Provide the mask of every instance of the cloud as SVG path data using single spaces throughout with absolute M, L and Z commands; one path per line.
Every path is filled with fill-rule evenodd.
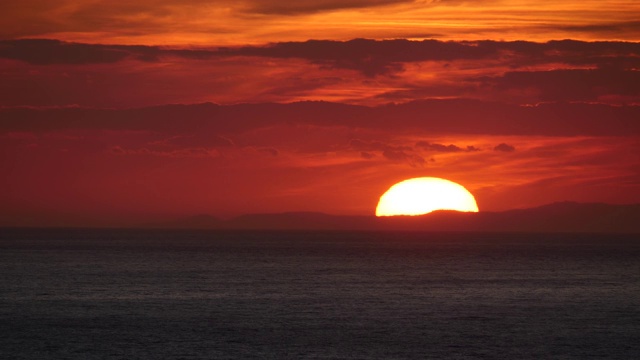
M 365 159 L 371 159 L 375 157 L 375 154 L 368 152 L 364 152 L 364 151 L 360 153 L 361 157 Z
M 235 146 L 234 142 L 230 139 L 220 135 L 205 133 L 207 132 L 196 132 L 198 133 L 173 136 L 154 142 L 154 145 L 170 147 L 203 147 L 207 148 L 212 147 L 226 147 Z
M 582 32 L 597 33 L 614 34 L 622 32 L 640 32 L 640 21 L 606 21 L 600 23 L 581 25 L 568 25 L 558 26 L 557 28 L 567 31 L 584 33 Z
M 124 148 L 120 146 L 114 146 L 108 149 L 107 153 L 120 156 L 128 155 L 143 156 L 151 156 L 171 158 L 216 158 L 220 157 L 220 153 L 217 149 L 200 147 L 196 148 L 165 149 L 155 149 L 146 147 L 132 148 Z
M 630 99 L 637 99 L 640 95 L 640 71 L 634 70 L 606 69 L 589 69 L 585 70 L 577 69 L 542 71 L 518 71 L 508 72 L 498 77 L 481 79 L 483 86 L 492 87 L 500 91 L 509 92 L 516 92 L 523 88 L 536 93 L 539 101 L 595 101 L 605 97 L 617 96 Z
M 411 41 L 403 39 L 387 40 L 357 39 L 345 41 L 323 40 L 310 40 L 302 42 L 279 42 L 264 46 L 251 46 L 219 48 L 185 49 L 154 46 L 109 45 L 74 43 L 45 39 L 25 39 L 21 40 L 4 40 L 0 42 L 3 50 L 0 55 L 9 58 L 23 59 L 35 63 L 45 63 L 45 55 L 51 57 L 50 63 L 62 63 L 109 62 L 122 60 L 127 53 L 138 56 L 142 60 L 157 60 L 159 55 L 171 55 L 188 58 L 205 58 L 215 56 L 256 56 L 278 58 L 302 58 L 314 61 L 335 61 L 339 67 L 354 68 L 358 65 L 365 66 L 368 61 L 379 61 L 379 65 L 387 65 L 397 63 L 426 61 L 448 61 L 468 59 L 479 59 L 502 55 L 507 62 L 510 56 L 524 64 L 534 62 L 564 60 L 576 64 L 595 63 L 604 60 L 611 60 L 612 55 L 628 55 L 640 53 L 638 45 L 634 43 L 614 42 L 587 42 L 568 40 L 537 43 L 523 41 L 501 42 L 487 40 L 483 41 L 443 41 L 433 40 Z
M 637 40 L 637 5 L 632 1 L 621 1 L 612 6 L 607 2 L 588 1 L 584 2 L 571 1 L 553 5 L 540 12 L 540 4 L 533 2 L 515 4 L 507 1 L 365 0 L 305 0 L 295 1 L 273 0 L 227 0 L 209 1 L 147 0 L 131 1 L 23 0 L 19 2 L 0 2 L 0 13 L 3 17 L 0 38 L 47 37 L 102 43 L 154 44 L 240 44 L 244 42 L 259 43 L 288 40 L 304 40 L 321 36 L 326 39 L 344 39 L 348 37 L 399 38 L 437 34 L 448 39 L 477 39 L 484 38 L 519 39 L 526 38 L 541 41 L 564 38 Z
M 219 54 L 272 57 L 277 58 L 303 58 L 322 65 L 357 70 L 368 76 L 385 75 L 403 70 L 406 63 L 432 61 L 486 60 L 500 58 L 504 65 L 513 67 L 528 66 L 535 64 L 546 64 L 591 65 L 595 67 L 609 67 L 614 63 L 626 69 L 632 69 L 640 66 L 640 44 L 623 42 L 588 42 L 568 40 L 539 43 L 523 41 L 500 42 L 487 40 L 483 41 L 440 41 L 434 40 L 412 41 L 402 39 L 385 40 L 355 39 L 347 41 L 311 40 L 304 42 L 283 42 L 261 47 L 256 46 L 222 49 Z
M 190 49 L 147 46 L 103 45 L 70 43 L 53 40 L 0 40 L 0 70 L 5 74 L 0 85 L 0 106 L 42 106 L 135 107 L 167 103 L 198 103 L 208 101 L 231 103 L 289 102 L 303 100 L 321 100 L 365 104 L 377 104 L 433 98 L 471 98 L 523 104 L 563 101 L 584 101 L 617 104 L 639 104 L 640 97 L 640 43 L 552 41 L 546 43 L 481 41 L 461 42 L 390 40 L 381 41 L 358 39 L 349 41 L 313 41 L 277 43 L 265 46 Z
M 494 151 L 505 152 L 513 152 L 516 150 L 514 146 L 506 144 L 507 143 L 502 143 L 494 147 Z
M 26 39 L 22 40 L 8 40 L 0 41 L 0 57 L 10 59 L 23 61 L 35 65 L 70 64 L 78 65 L 83 64 L 115 63 L 133 56 L 135 59 L 145 61 L 153 61 L 161 51 L 158 48 L 146 46 L 129 46 L 80 44 L 76 43 L 68 43 L 56 40 L 42 39 Z
M 84 44 L 41 39 L 0 40 L 0 58 L 20 61 L 31 65 L 66 66 L 62 68 L 41 69 L 35 74 L 15 65 L 4 69 L 12 75 L 5 80 L 3 103 L 14 105 L 63 105 L 105 102 L 127 103 L 149 98 L 150 103 L 161 103 L 184 98 L 208 99 L 212 98 L 225 99 L 230 103 L 313 98 L 326 98 L 334 94 L 362 93 L 356 101 L 368 98 L 374 101 L 404 101 L 417 98 L 441 97 L 504 98 L 515 102 L 566 101 L 640 102 L 640 44 L 619 42 L 550 41 L 546 43 L 479 41 L 440 41 L 378 40 L 356 39 L 347 41 L 313 40 L 302 42 L 281 42 L 268 45 L 219 48 L 171 48 L 156 46 L 139 46 Z M 254 85 L 250 87 L 243 86 L 246 74 L 252 74 Z M 126 92 L 131 86 L 132 94 L 118 98 L 108 95 L 116 92 Z M 164 85 L 146 89 L 145 84 L 160 82 Z M 426 71 L 434 72 L 434 76 L 426 78 L 421 75 Z M 77 66 L 90 64 L 103 65 L 99 68 Z M 355 71 L 365 78 L 360 78 L 346 71 Z M 88 78 L 97 85 L 86 84 Z
M 214 136 L 222 136 L 228 139 L 229 134 L 281 125 L 336 127 L 381 131 L 406 132 L 428 129 L 432 133 L 571 136 L 580 135 L 605 136 L 631 136 L 640 134 L 640 106 L 612 106 L 600 104 L 576 103 L 545 103 L 534 106 L 526 106 L 458 99 L 420 101 L 403 104 L 372 107 L 320 102 L 303 102 L 287 104 L 243 104 L 228 106 L 209 104 L 187 105 L 172 105 L 131 109 L 56 108 L 43 110 L 26 108 L 0 108 L 0 133 L 15 132 L 43 132 L 71 129 L 129 131 L 147 131 L 179 137 L 172 141 L 194 141 L 200 145 L 212 141 L 228 141 Z M 347 141 L 352 149 L 358 151 L 411 151 L 411 146 L 373 139 L 365 140 L 356 138 Z
M 463 152 L 471 152 L 480 151 L 480 149 L 474 146 L 467 146 L 464 148 L 451 144 L 447 145 L 435 143 L 431 143 L 426 141 L 420 141 L 415 144 L 415 146 L 423 149 L 429 151 L 448 153 Z
M 485 58 L 496 54 L 496 48 L 484 46 L 475 43 L 459 42 L 444 42 L 433 40 L 416 41 L 400 40 L 383 40 L 356 39 L 347 41 L 311 40 L 304 42 L 295 42 L 277 43 L 262 47 L 247 47 L 226 49 L 219 52 L 235 55 L 270 57 L 279 58 L 303 58 L 323 66 L 356 70 L 367 76 L 371 77 L 399 72 L 405 68 L 401 65 L 406 62 L 429 61 L 443 61 L 461 59 L 476 59 Z
M 236 146 L 229 138 L 215 134 L 194 131 L 191 135 L 187 133 L 175 136 L 163 136 L 151 131 L 147 142 L 139 140 L 137 144 L 133 143 L 128 145 L 116 145 L 109 148 L 108 153 L 119 155 L 145 155 L 175 158 L 216 158 L 221 156 L 221 150 L 230 148 Z
M 412 0 L 309 0 L 287 1 L 259 0 L 249 0 L 242 2 L 247 5 L 245 11 L 255 13 L 289 15 L 304 13 L 312 13 L 342 9 L 363 8 L 367 8 L 392 4 L 403 3 L 412 3 Z
M 385 150 L 382 154 L 384 158 L 394 162 L 405 162 L 413 167 L 423 167 L 426 162 L 423 158 L 417 155 L 409 154 L 403 151 Z
M 349 147 L 353 150 L 360 151 L 360 156 L 365 159 L 371 159 L 376 156 L 374 152 L 379 152 L 382 157 L 393 162 L 401 162 L 406 163 L 413 167 L 422 167 L 426 162 L 422 157 L 411 153 L 414 149 L 412 147 L 404 145 L 393 145 L 380 141 L 375 140 L 367 141 L 359 139 L 352 139 L 349 143 Z
M 396 146 L 385 143 L 384 142 L 375 140 L 367 141 L 359 139 L 352 139 L 349 143 L 350 147 L 356 150 L 369 151 L 411 151 L 413 148 L 406 146 Z

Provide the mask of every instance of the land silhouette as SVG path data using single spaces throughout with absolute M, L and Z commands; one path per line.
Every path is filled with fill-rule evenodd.
M 595 203 L 560 202 L 533 208 L 512 210 L 500 212 L 484 212 L 472 213 L 452 211 L 437 211 L 419 216 L 397 216 L 389 217 L 332 215 L 313 212 L 291 212 L 268 214 L 248 214 L 225 220 L 206 215 L 200 215 L 163 223 L 153 224 L 154 228 L 250 230 L 359 230 L 382 231 L 470 231 L 493 232 L 582 232 L 605 233 L 640 233 L 640 204 L 618 205 Z

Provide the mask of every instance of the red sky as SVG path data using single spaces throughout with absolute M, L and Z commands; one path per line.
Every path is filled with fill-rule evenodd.
M 0 225 L 125 225 L 204 213 L 224 217 L 253 212 L 316 211 L 338 214 L 373 214 L 379 195 L 395 182 L 417 176 L 438 176 L 461 183 L 475 195 L 482 212 L 534 206 L 559 201 L 640 203 L 640 4 L 636 1 L 347 1 L 206 1 L 59 1 L 27 0 L 0 5 Z

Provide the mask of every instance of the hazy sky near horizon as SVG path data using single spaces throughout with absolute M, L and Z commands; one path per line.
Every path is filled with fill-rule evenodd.
M 640 203 L 640 4 L 636 1 L 405 1 L 401 0 L 233 1 L 168 0 L 120 1 L 27 0 L 0 4 L 0 173 L 0 225 L 125 225 L 204 213 L 223 217 L 256 212 L 317 211 L 338 214 L 373 214 L 379 195 L 395 182 L 411 177 L 438 176 L 461 183 L 475 195 L 481 210 L 494 211 L 535 206 L 557 201 Z

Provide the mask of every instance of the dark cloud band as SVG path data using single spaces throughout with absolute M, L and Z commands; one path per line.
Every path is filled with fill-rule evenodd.
M 403 104 L 371 107 L 320 102 L 303 102 L 287 104 L 245 104 L 229 106 L 210 104 L 186 105 L 172 105 L 133 109 L 103 109 L 71 108 L 49 109 L 9 108 L 0 109 L 0 132 L 32 131 L 38 132 L 79 129 L 150 131 L 177 135 L 176 141 L 194 141 L 203 142 L 203 134 L 225 134 L 242 132 L 247 130 L 285 124 L 301 124 L 323 126 L 340 126 L 353 128 L 410 132 L 415 129 L 437 133 L 568 136 L 577 135 L 604 136 L 625 136 L 640 135 L 640 106 L 614 106 L 584 103 L 551 103 L 534 106 L 519 106 L 499 103 L 460 99 L 419 101 Z M 404 151 L 378 141 L 365 141 L 356 139 L 351 141 L 351 147 L 359 151 Z M 420 144 L 434 151 L 453 151 L 459 148 L 436 144 Z M 223 138 L 214 138 L 218 142 L 228 142 Z M 461 152 L 474 150 L 460 148 Z M 199 134 L 186 136 L 182 134 Z

